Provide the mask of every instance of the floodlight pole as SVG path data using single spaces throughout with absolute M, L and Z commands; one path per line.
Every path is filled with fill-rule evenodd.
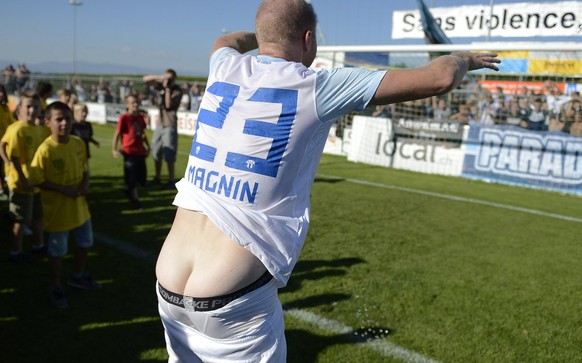
M 69 0 L 69 4 L 73 6 L 74 10 L 73 21 L 73 75 L 76 75 L 77 71 L 76 46 L 76 37 L 77 27 L 76 22 L 77 24 L 77 7 L 82 5 L 82 0 Z

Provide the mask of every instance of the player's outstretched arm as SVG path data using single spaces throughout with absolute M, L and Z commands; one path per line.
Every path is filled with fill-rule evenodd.
M 242 31 L 228 34 L 226 34 L 220 37 L 215 41 L 211 54 L 212 54 L 218 49 L 223 47 L 227 47 L 235 49 L 241 53 L 244 53 L 258 48 L 258 45 L 255 33 L 253 32 Z
M 377 90 L 370 104 L 385 104 L 401 102 L 445 94 L 457 87 L 468 71 L 486 68 L 498 71 L 496 64 L 500 63 L 496 53 L 477 53 L 465 52 L 442 56 L 435 59 L 424 66 L 418 68 L 389 70 L 384 77 Z

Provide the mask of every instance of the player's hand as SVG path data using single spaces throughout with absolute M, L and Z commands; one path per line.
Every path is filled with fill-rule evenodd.
M 34 192 L 34 188 L 29 182 L 27 178 L 21 178 L 17 184 L 20 188 L 21 189 L 26 192 Z
M 497 58 L 498 54 L 491 52 L 485 53 L 463 52 L 453 53 L 452 55 L 460 57 L 468 61 L 469 63 L 469 70 L 475 70 L 484 68 L 488 68 L 497 71 L 500 69 L 495 65 L 501 63 L 501 59 Z
M 116 150 L 112 150 L 112 153 L 113 157 L 117 159 L 118 157 L 119 159 L 120 153 Z

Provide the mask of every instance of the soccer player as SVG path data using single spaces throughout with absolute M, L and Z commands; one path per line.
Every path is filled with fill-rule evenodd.
M 469 70 L 484 68 L 498 69 L 496 53 L 463 53 L 443 56 L 418 69 L 374 71 L 357 68 L 341 68 L 318 71 L 308 69 L 316 56 L 316 16 L 311 5 L 303 0 L 264 0 L 256 13 L 256 32 L 240 32 L 223 35 L 216 40 L 211 57 L 208 85 L 199 110 L 197 127 L 184 177 L 177 185 L 178 191 L 174 203 L 178 208 L 173 224 L 160 253 L 156 267 L 159 310 L 164 327 L 170 362 L 191 362 L 206 361 L 285 362 L 286 353 L 282 307 L 277 295 L 277 289 L 286 285 L 303 245 L 309 225 L 309 194 L 330 126 L 339 116 L 363 109 L 368 105 L 386 104 L 441 95 L 455 88 Z M 258 56 L 243 54 L 258 47 Z

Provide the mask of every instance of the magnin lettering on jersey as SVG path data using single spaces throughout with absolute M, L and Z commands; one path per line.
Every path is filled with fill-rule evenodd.
M 481 144 L 480 151 L 477 157 L 475 167 L 482 171 L 492 171 L 499 174 L 533 178 L 538 180 L 557 181 L 570 184 L 579 184 L 582 180 L 582 140 L 578 141 L 574 138 L 542 135 L 534 135 L 530 133 L 510 133 L 506 131 L 488 129 L 482 131 L 478 137 Z
M 187 181 L 208 192 L 223 196 L 231 199 L 254 204 L 257 193 L 259 187 L 259 183 L 251 183 L 242 179 L 226 175 L 213 170 L 207 170 L 203 168 L 193 166 L 189 166 L 187 176 Z

